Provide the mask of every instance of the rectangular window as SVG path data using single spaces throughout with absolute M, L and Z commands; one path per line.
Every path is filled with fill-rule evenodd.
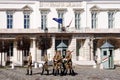
M 97 25 L 97 12 L 92 12 L 91 15 L 92 23 L 91 27 L 92 25 L 92 29 L 95 29 Z
M 75 13 L 75 27 L 76 29 L 80 29 L 80 13 Z
M 103 54 L 103 56 L 107 56 L 107 51 L 104 51 Z
M 24 13 L 24 29 L 28 29 L 30 26 L 30 14 L 28 13 Z
M 62 11 L 58 11 L 58 18 L 61 18 L 62 20 L 63 23 L 64 21 L 64 12 Z M 62 22 L 62 24 L 58 24 L 58 29 L 62 29 L 61 28 L 63 24 Z
M 41 29 L 45 29 L 47 26 L 47 11 L 41 11 Z
M 114 18 L 114 12 L 108 12 L 108 28 L 113 28 Z
M 13 13 L 9 13 L 8 11 L 7 16 L 7 29 L 11 29 L 13 26 Z

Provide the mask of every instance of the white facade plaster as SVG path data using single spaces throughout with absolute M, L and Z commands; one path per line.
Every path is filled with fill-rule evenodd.
M 40 62 L 41 60 L 41 50 L 37 49 L 35 43 L 35 37 L 37 37 L 33 34 L 44 34 L 44 30 L 41 30 L 41 15 L 40 10 L 43 9 L 48 9 L 50 10 L 47 15 L 47 20 L 48 34 L 51 33 L 52 37 L 52 47 L 47 51 L 49 60 L 52 60 L 53 57 L 55 52 L 55 41 L 59 36 L 56 34 L 62 32 L 58 32 L 58 23 L 51 19 L 54 18 L 58 18 L 57 9 L 66 9 L 66 11 L 64 15 L 64 23 L 63 27 L 64 26 L 70 25 L 69 24 L 72 19 L 72 22 L 70 26 L 67 30 L 67 32 L 63 33 L 63 35 L 68 33 L 73 34 L 75 34 L 70 37 L 72 38 L 68 38 L 68 41 L 71 40 L 69 44 L 68 49 L 73 50 L 74 48 L 73 57 L 73 62 L 77 61 L 76 52 L 76 45 L 77 40 L 79 40 L 83 38 L 85 39 L 85 42 L 83 42 L 81 47 L 79 50 L 79 54 L 78 58 L 79 58 L 77 63 L 81 63 L 83 61 L 90 61 L 90 57 L 91 55 L 91 60 L 93 60 L 93 55 L 92 57 L 93 52 L 92 48 L 90 49 L 89 44 L 88 46 L 89 41 L 88 37 L 91 37 L 87 34 L 96 33 L 119 33 L 120 31 L 120 27 L 119 29 L 120 23 L 120 1 L 96 1 L 97 0 L 92 1 L 88 1 L 72 2 L 47 2 L 31 1 L 21 0 L 17 1 L 13 0 L 13 1 L 2 0 L 1 2 L 0 0 L 0 34 L 9 34 L 9 33 L 13 35 L 16 34 L 24 33 L 32 35 L 34 38 L 32 43 L 32 47 L 30 47 L 30 51 L 32 54 L 33 58 L 33 62 Z M 26 6 L 30 7 L 32 12 L 30 14 L 30 29 L 24 29 L 24 20 L 23 7 L 24 7 Z M 91 11 L 90 9 L 95 6 L 96 6 L 101 10 L 97 10 L 98 15 L 97 16 L 97 24 L 96 29 L 91 29 Z M 22 56 L 21 51 L 17 50 L 16 46 L 14 45 L 15 46 L 13 49 L 14 52 L 13 57 L 10 57 L 10 60 L 15 63 L 18 64 L 22 65 Z M 75 27 L 75 22 L 74 9 L 82 9 L 83 11 L 80 15 L 80 30 L 76 30 Z M 13 16 L 13 28 L 11 29 L 7 29 L 7 20 L 6 11 L 10 11 L 8 10 L 12 10 L 14 11 Z M 108 11 L 111 10 L 115 10 L 114 18 L 115 20 L 113 29 L 108 29 Z M 120 51 L 118 49 L 114 51 L 114 58 L 115 64 L 119 64 L 120 61 L 119 56 Z M 100 53 L 100 48 L 97 48 L 96 54 L 98 55 L 98 63 L 100 63 L 101 59 Z M 1 35 L 0 37 L 1 39 L 1 36 L 4 37 L 4 35 Z M 12 37 L 12 39 L 15 39 L 15 37 Z M 80 33 L 80 36 L 76 36 L 79 35 Z M 86 34 L 84 34 L 84 33 L 88 33 Z M 82 33 L 83 35 L 81 36 Z M 11 37 L 6 37 L 9 38 Z M 93 47 L 92 45 L 90 46 Z

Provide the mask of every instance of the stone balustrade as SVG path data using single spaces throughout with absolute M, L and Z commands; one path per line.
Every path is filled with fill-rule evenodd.
M 65 29 L 67 30 L 62 32 L 69 33 L 119 33 L 120 31 L 120 29 L 94 29 L 86 28 L 82 28 L 78 30 L 77 30 L 74 28 L 67 28 Z M 33 28 L 35 29 L 0 29 L 0 33 L 45 33 L 44 30 L 42 30 L 38 28 Z M 61 33 L 62 31 L 55 27 L 52 27 L 48 28 L 48 33 Z

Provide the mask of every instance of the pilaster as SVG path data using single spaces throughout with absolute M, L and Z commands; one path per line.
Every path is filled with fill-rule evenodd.
M 48 56 L 49 60 L 52 60 L 54 56 L 55 50 L 55 36 L 52 36 L 52 45 L 49 52 L 48 51 Z
M 77 60 L 76 53 L 76 37 L 73 36 L 71 40 L 71 42 L 68 48 L 68 50 L 72 51 L 73 49 L 72 56 L 73 61 L 75 61 Z
M 31 48 L 32 47 L 31 49 L 30 47 L 30 51 L 32 56 L 32 60 L 33 62 L 37 61 L 37 57 L 36 48 L 35 43 L 36 45 L 35 39 L 33 39 L 32 44 Z

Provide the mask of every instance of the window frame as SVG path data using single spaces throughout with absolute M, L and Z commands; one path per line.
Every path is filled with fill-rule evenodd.
M 49 10 L 50 9 L 47 9 L 39 11 L 41 12 L 41 28 L 43 31 L 46 27 L 47 29 L 47 17 Z
M 75 18 L 75 29 L 80 29 L 81 23 L 81 14 L 79 10 L 79 12 L 75 11 L 75 16 L 74 14 Z
M 13 27 L 13 11 L 8 11 L 5 13 L 7 13 L 6 17 L 7 15 L 7 29 L 12 29 Z
M 30 12 L 25 11 L 24 14 L 24 29 L 29 29 L 30 27 Z
M 110 29 L 114 27 L 114 12 L 113 11 L 109 11 L 108 14 L 108 28 Z
M 96 29 L 97 27 L 97 13 L 98 12 L 95 11 L 91 12 L 91 27 L 92 29 Z

